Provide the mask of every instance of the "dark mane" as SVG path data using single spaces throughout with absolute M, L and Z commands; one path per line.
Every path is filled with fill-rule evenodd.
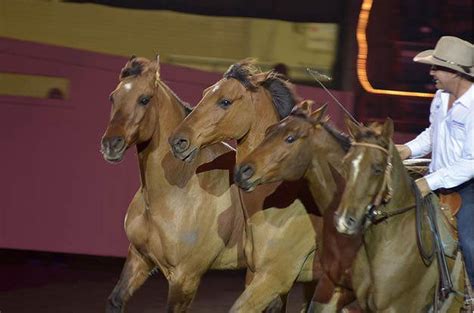
M 272 97 L 273 103 L 281 119 L 282 119 L 288 116 L 297 102 L 296 96 L 291 85 L 280 76 L 278 75 L 270 75 L 270 77 L 265 80 L 262 86 L 267 89 L 270 93 Z
M 250 82 L 250 77 L 256 70 L 252 60 L 244 60 L 244 61 L 231 65 L 228 70 L 224 73 L 223 77 L 228 79 L 229 78 L 233 78 L 237 80 L 243 84 L 246 89 L 254 91 L 258 88 Z
M 338 130 L 332 125 L 327 122 L 323 122 L 322 125 L 327 132 L 339 143 L 345 152 L 348 152 L 351 146 L 351 138 L 346 134 Z

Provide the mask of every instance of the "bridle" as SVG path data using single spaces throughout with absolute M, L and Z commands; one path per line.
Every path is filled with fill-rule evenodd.
M 393 193 L 391 174 L 392 170 L 392 157 L 393 145 L 390 141 L 388 150 L 378 145 L 369 143 L 357 142 L 353 142 L 351 146 L 360 146 L 378 149 L 383 152 L 387 155 L 387 160 L 385 168 L 384 176 L 381 188 L 375 197 L 372 203 L 372 207 L 378 207 L 380 204 L 389 202 L 391 200 Z

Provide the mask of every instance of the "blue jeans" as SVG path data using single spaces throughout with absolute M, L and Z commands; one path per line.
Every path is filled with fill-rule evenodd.
M 455 190 L 461 195 L 462 201 L 461 207 L 457 215 L 457 223 L 460 245 L 464 259 L 466 268 L 471 284 L 474 289 L 474 180 L 471 180 L 455 188 Z

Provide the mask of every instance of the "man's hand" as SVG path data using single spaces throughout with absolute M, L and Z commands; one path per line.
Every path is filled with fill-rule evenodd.
M 431 190 L 425 178 L 422 177 L 422 178 L 417 179 L 415 182 L 422 196 L 423 198 L 431 192 Z
M 398 151 L 402 160 L 404 160 L 410 157 L 412 153 L 409 147 L 405 145 L 396 145 L 396 148 Z

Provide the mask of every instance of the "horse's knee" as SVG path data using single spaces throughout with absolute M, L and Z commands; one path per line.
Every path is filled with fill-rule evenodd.
M 199 285 L 200 279 L 199 277 L 189 277 L 185 278 L 177 278 L 169 282 L 168 303 L 168 312 L 186 312 L 188 308 L 193 300 L 196 293 Z

